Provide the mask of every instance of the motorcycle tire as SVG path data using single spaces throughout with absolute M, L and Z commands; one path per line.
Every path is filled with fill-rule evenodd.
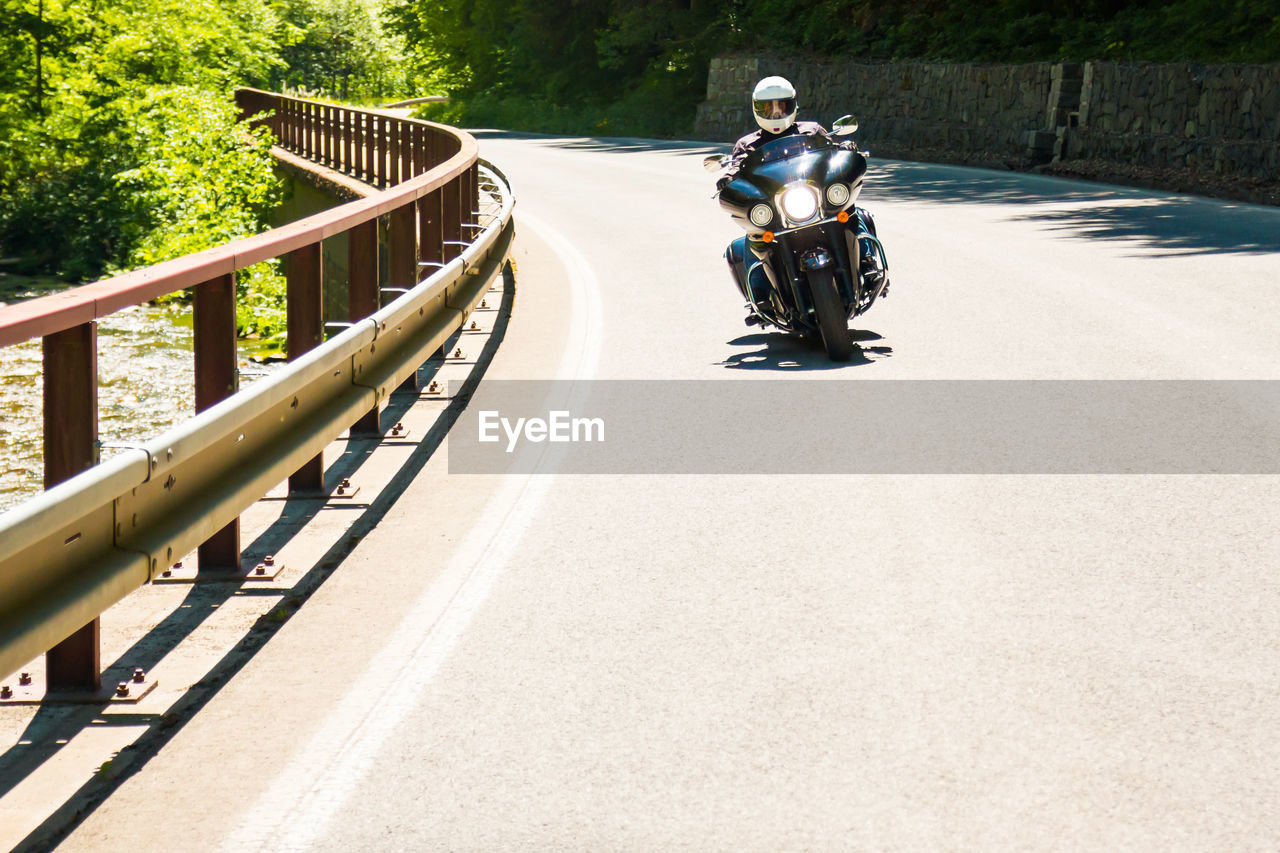
M 825 349 L 829 358 L 834 361 L 847 361 L 853 356 L 854 346 L 849 333 L 847 317 L 840 299 L 833 271 L 829 268 L 811 271 L 808 276 L 819 332 Z

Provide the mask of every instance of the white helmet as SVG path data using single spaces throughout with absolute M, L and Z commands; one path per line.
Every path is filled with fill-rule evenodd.
M 759 81 L 752 94 L 753 113 L 757 122 L 764 131 L 774 134 L 781 133 L 794 124 L 797 112 L 796 91 L 789 81 L 779 76 L 770 76 Z

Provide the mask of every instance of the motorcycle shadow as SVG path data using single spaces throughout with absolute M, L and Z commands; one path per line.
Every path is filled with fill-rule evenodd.
M 745 335 L 729 341 L 731 346 L 762 347 L 754 350 L 734 353 L 718 364 L 729 369 L 790 371 L 832 370 L 866 365 L 892 356 L 892 347 L 885 345 L 868 345 L 868 342 L 883 340 L 882 336 L 873 331 L 852 329 L 849 335 L 858 346 L 850 360 L 845 362 L 834 362 L 829 359 L 818 340 L 801 340 L 791 335 L 775 332 L 762 332 Z

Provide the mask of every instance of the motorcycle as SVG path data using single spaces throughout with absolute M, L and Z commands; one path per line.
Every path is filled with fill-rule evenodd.
M 820 336 L 829 359 L 848 361 L 856 348 L 849 335 L 848 319 L 866 312 L 888 289 L 888 262 L 870 214 L 856 205 L 867 167 L 867 153 L 823 135 L 792 134 L 762 144 L 744 159 L 734 177 L 718 193 L 720 206 L 747 231 L 746 236 L 729 245 L 725 255 L 735 282 L 748 303 L 747 325 L 769 325 L 802 337 Z M 843 137 L 856 132 L 859 123 L 850 115 L 833 122 L 832 137 Z M 726 155 L 713 155 L 703 160 L 705 169 L 718 172 L 728 164 Z

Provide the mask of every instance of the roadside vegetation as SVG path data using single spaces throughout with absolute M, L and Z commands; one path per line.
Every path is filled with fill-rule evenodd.
M 1280 9 L 1274 0 L 974 0 L 965 4 L 944 0 L 529 0 L 396 0 L 393 25 L 405 38 L 418 76 L 452 98 L 449 104 L 424 108 L 423 115 L 473 126 L 610 135 L 680 136 L 691 131 L 696 104 L 703 98 L 709 58 L 726 51 L 835 56 L 866 60 L 928 60 L 1018 62 L 1076 60 L 1235 62 L 1280 62 Z
M 272 169 L 269 135 L 240 124 L 231 93 L 239 85 L 294 90 L 355 100 L 372 100 L 407 86 L 398 38 L 383 29 L 381 7 L 367 0 L 0 0 L 0 256 L 5 274 L 78 283 L 156 263 L 261 231 L 281 196 L 282 185 Z M 283 327 L 283 280 L 273 264 L 263 264 L 240 275 L 239 323 L 242 334 L 268 337 Z

